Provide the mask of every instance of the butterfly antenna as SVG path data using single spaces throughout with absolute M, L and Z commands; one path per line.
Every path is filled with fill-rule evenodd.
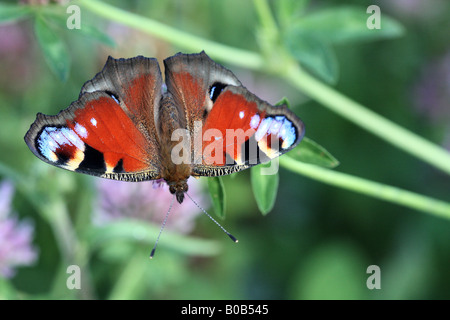
M 154 246 L 152 250 L 149 258 L 152 259 L 155 253 L 156 248 L 163 230 L 166 224 L 171 210 L 174 202 L 175 194 L 174 194 L 171 201 L 168 211 L 166 214 L 160 229 L 160 231 L 157 238 Z
M 188 193 L 187 192 L 185 193 L 194 204 L 205 214 L 227 235 L 232 241 L 236 243 L 239 241 L 231 234 L 219 223 L 204 209 L 192 199 Z

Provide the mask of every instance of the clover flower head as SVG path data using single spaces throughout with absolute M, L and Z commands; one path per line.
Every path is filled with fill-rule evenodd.
M 202 211 L 191 201 L 186 197 L 182 204 L 173 201 L 173 196 L 164 180 L 160 180 L 145 182 L 138 182 L 134 183 L 102 179 L 98 179 L 97 188 L 99 193 L 94 218 L 94 222 L 98 224 L 102 224 L 122 218 L 131 218 L 143 220 L 160 224 L 163 221 L 172 201 L 173 205 L 166 226 L 169 229 L 176 230 L 183 233 L 187 233 L 193 230 L 195 219 Z M 206 197 L 202 189 L 201 182 L 192 178 L 189 182 L 189 193 L 194 200 L 202 207 L 207 206 Z

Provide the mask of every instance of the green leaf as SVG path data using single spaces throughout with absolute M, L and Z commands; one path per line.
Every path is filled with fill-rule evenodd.
M 116 47 L 116 43 L 110 36 L 105 33 L 101 31 L 95 26 L 85 22 L 86 21 L 81 21 L 80 25 L 80 29 L 67 29 L 67 16 L 59 14 L 52 14 L 51 19 L 54 21 L 64 29 L 66 29 L 69 34 L 73 34 L 87 37 L 97 41 L 99 41 L 108 46 L 112 47 Z
M 292 27 L 293 30 L 300 30 L 313 36 L 318 37 L 329 43 L 336 43 L 362 41 L 371 41 L 381 39 L 391 38 L 400 36 L 404 33 L 404 29 L 402 25 L 382 12 L 380 16 L 381 22 L 381 29 L 371 29 L 367 28 L 367 21 L 371 14 L 368 14 L 365 7 L 344 6 L 344 7 L 330 8 L 311 13 L 302 17 L 302 19 L 298 19 Z
M 289 110 L 291 107 L 289 100 L 285 97 L 284 97 L 274 105 L 277 106 L 286 105 Z
M 265 174 L 266 169 L 272 165 L 273 165 L 273 161 L 268 163 L 255 166 L 251 168 L 251 183 L 256 202 L 259 209 L 262 214 L 265 215 L 271 211 L 275 203 L 276 198 L 278 189 L 279 178 L 278 171 L 274 174 Z M 273 160 L 278 162 L 278 159 Z
M 81 28 L 82 29 L 76 29 L 70 30 L 82 35 L 101 42 L 106 45 L 112 47 L 116 47 L 116 43 L 115 42 L 110 36 L 96 28 L 95 26 L 84 23 L 82 23 Z
M 223 219 L 225 218 L 226 210 L 225 203 L 226 205 L 226 198 L 224 186 L 223 182 L 221 177 L 210 177 L 206 180 L 208 180 L 208 186 L 215 214 L 219 217 Z
M 0 3 L 0 23 L 10 22 L 25 18 L 29 15 L 30 15 L 32 11 L 30 7 L 29 6 L 12 4 L 8 4 Z
M 49 25 L 43 18 L 38 16 L 35 22 L 35 31 L 38 42 L 44 55 L 45 60 L 47 64 L 53 73 L 62 81 L 66 81 L 68 76 L 70 65 L 70 56 L 62 40 L 54 31 Z
M 329 45 L 318 37 L 305 32 L 299 28 L 297 29 L 292 29 L 284 35 L 284 41 L 287 48 L 294 58 L 303 66 L 328 83 L 334 84 L 337 80 L 339 71 L 338 63 L 333 50 Z
M 288 156 L 295 160 L 328 168 L 334 168 L 339 165 L 339 161 L 333 156 L 324 148 L 312 140 L 306 137 L 304 137 L 301 143 L 294 149 L 290 151 L 287 155 Z

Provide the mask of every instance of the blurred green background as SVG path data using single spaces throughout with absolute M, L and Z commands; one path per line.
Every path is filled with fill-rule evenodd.
M 8 211 L 33 228 L 31 241 L 37 257 L 15 268 L 16 273 L 7 277 L 0 275 L 0 298 L 125 299 L 450 299 L 450 221 L 314 181 L 281 168 L 278 195 L 273 211 L 264 216 L 259 212 L 251 190 L 249 171 L 223 179 L 228 200 L 226 220 L 219 220 L 240 242 L 234 245 L 205 215 L 198 215 L 188 230 L 163 232 L 154 260 L 147 260 L 170 199 L 149 210 L 149 214 L 160 214 L 141 229 L 143 223 L 96 224 L 93 217 L 99 210 L 99 180 L 48 166 L 32 155 L 23 139 L 37 112 L 55 114 L 76 100 L 83 84 L 101 70 L 109 54 L 117 58 L 141 55 L 163 59 L 185 49 L 112 21 L 100 18 L 81 7 L 82 22 L 97 28 L 101 35 L 94 36 L 55 26 L 56 33 L 65 46 L 70 64 L 66 81 L 62 81 L 48 66 L 45 54 L 37 42 L 31 18 L 0 24 L 0 179 L 13 182 L 14 191 Z M 375 41 L 357 41 L 332 46 L 339 68 L 339 77 L 333 86 L 339 91 L 398 124 L 446 148 L 450 149 L 450 2 L 443 0 L 362 1 L 312 0 L 302 14 L 353 4 L 364 12 L 369 5 L 376 4 L 381 8 L 382 17 L 389 16 L 402 24 L 406 32 L 400 37 Z M 306 135 L 318 142 L 334 155 L 341 163 L 336 170 L 449 201 L 450 179 L 447 175 L 399 150 L 310 100 L 287 83 L 274 76 L 231 65 L 216 59 L 232 70 L 246 87 L 264 100 L 275 103 L 284 96 L 288 98 L 294 111 L 306 124 Z M 252 2 L 235 0 L 135 1 L 106 1 L 111 5 L 156 20 L 180 30 L 227 45 L 258 52 L 257 30 L 258 19 Z M 69 290 L 66 285 L 68 265 L 81 266 L 81 289 Z M 379 265 L 381 272 L 381 289 L 368 290 L 366 269 L 371 265 Z M 0 243 L 0 268 L 8 264 L 6 243 Z M 196 197 L 208 198 L 205 190 L 197 192 Z M 179 210 L 171 219 L 179 219 L 184 210 Z M 135 197 L 130 204 L 145 200 Z M 269 3 L 276 13 L 275 1 Z M 108 46 L 111 39 L 116 47 Z

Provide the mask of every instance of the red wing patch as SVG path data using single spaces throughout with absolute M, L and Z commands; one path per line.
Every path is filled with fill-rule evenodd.
M 137 173 L 147 171 L 158 171 L 158 168 L 150 163 L 149 156 L 153 153 L 158 158 L 156 144 L 151 144 L 122 109 L 115 99 L 105 94 L 93 93 L 86 95 L 56 116 L 49 116 L 39 115 L 36 121 L 31 128 L 25 139 L 31 150 L 39 157 L 45 161 L 65 169 L 101 176 L 105 174 Z
M 248 155 L 245 155 L 242 147 L 256 132 L 260 123 L 261 119 L 265 117 L 266 112 L 258 110 L 258 105 L 253 101 L 247 101 L 244 96 L 236 94 L 229 90 L 225 90 L 217 99 L 203 126 L 203 163 L 207 165 L 214 165 L 219 166 L 232 165 L 234 162 L 240 165 L 244 163 Z M 230 158 L 234 161 L 232 163 L 228 163 Z
M 202 147 L 203 165 L 212 167 L 239 166 L 243 169 L 247 167 L 271 160 L 290 150 L 298 144 L 302 138 L 304 133 L 303 123 L 291 112 L 284 106 L 272 106 L 250 93 L 243 87 L 227 86 L 220 94 L 214 104 L 203 125 L 203 143 Z

